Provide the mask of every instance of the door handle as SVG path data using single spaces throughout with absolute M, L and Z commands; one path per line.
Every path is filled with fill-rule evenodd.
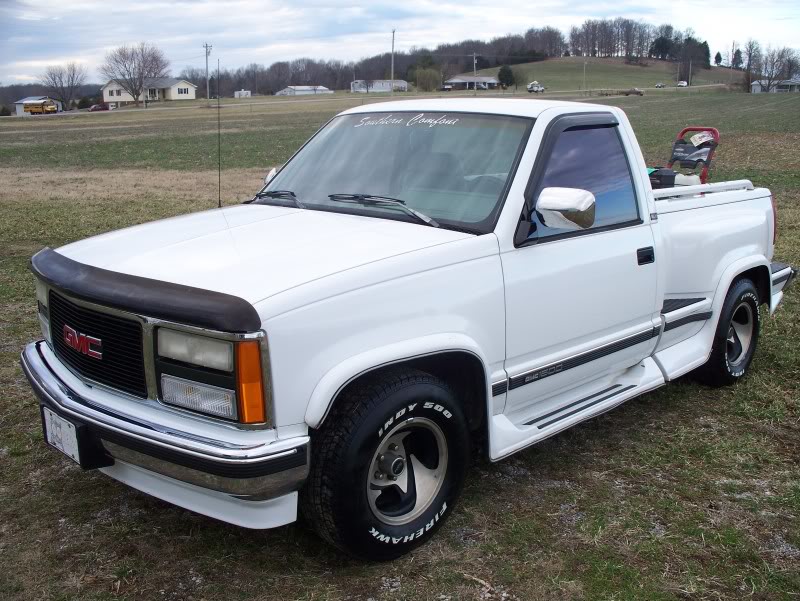
M 653 263 L 655 262 L 655 255 L 653 247 L 645 247 L 637 250 L 637 259 L 639 265 L 643 265 Z

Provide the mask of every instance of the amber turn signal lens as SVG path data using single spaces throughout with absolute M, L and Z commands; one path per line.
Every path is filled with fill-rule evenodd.
M 260 345 L 258 341 L 244 341 L 236 344 L 236 361 L 237 391 L 239 414 L 239 422 L 248 424 L 266 422 L 266 410 L 262 374 Z

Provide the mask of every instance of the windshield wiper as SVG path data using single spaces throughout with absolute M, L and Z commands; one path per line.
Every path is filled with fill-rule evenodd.
M 328 195 L 328 198 L 334 201 L 345 202 L 352 202 L 368 206 L 372 205 L 397 206 L 427 225 L 434 227 L 440 227 L 439 223 L 432 218 L 419 211 L 407 206 L 403 200 L 378 195 L 337 193 Z
M 261 191 L 255 194 L 256 199 L 268 198 L 281 199 L 287 199 L 292 201 L 299 209 L 306 209 L 305 205 L 296 197 L 295 193 L 289 190 L 272 190 L 268 191 Z

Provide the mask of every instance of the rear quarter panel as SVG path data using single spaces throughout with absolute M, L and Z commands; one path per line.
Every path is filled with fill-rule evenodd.
M 658 201 L 659 216 L 657 228 L 660 240 L 659 260 L 663 270 L 661 284 L 664 298 L 702 298 L 707 300 L 688 310 L 692 312 L 712 310 L 713 314 L 710 320 L 666 332 L 659 341 L 658 350 L 663 349 L 694 336 L 703 329 L 714 330 L 719 310 L 736 271 L 740 272 L 758 265 L 768 265 L 772 255 L 772 211 L 769 190 L 758 189 L 751 191 L 722 193 L 716 198 L 679 200 L 675 201 Z M 738 271 L 734 265 L 741 265 Z
M 758 198 L 689 210 L 659 213 L 659 227 L 662 231 L 663 248 L 661 253 L 666 264 L 665 294 L 702 293 L 709 294 L 714 291 L 725 268 L 739 259 L 756 255 L 769 259 L 770 252 L 769 235 L 771 227 L 771 205 L 769 195 Z

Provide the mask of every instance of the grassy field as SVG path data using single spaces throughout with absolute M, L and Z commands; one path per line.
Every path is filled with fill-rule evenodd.
M 299 524 L 264 532 L 242 530 L 162 503 L 93 472 L 83 472 L 43 444 L 37 406 L 18 365 L 19 348 L 38 335 L 32 278 L 27 271 L 28 257 L 45 245 L 54 246 L 122 226 L 216 206 L 216 112 L 200 110 L 136 112 L 49 119 L 0 119 L 0 381 L 4 393 L 0 402 L 0 599 L 330 600 L 469 599 L 797 599 L 800 586 L 800 288 L 791 291 L 777 315 L 766 321 L 751 375 L 735 388 L 711 391 L 685 378 L 495 465 L 477 457 L 461 502 L 435 540 L 406 558 L 387 565 L 366 565 L 343 558 Z M 606 100 L 626 109 L 651 165 L 666 160 L 673 135 L 685 124 L 713 125 L 723 133 L 714 179 L 747 177 L 774 190 L 779 209 L 778 258 L 800 265 L 800 96 L 709 93 L 683 97 L 660 95 Z M 223 110 L 223 201 L 235 203 L 253 193 L 267 168 L 285 160 L 320 124 L 355 100 L 335 98 L 326 103 L 280 104 Z
M 676 84 L 675 65 L 666 61 L 650 60 L 641 65 L 626 65 L 624 59 L 565 57 L 543 61 L 521 64 L 512 66 L 517 84 L 523 86 L 532 81 L 537 80 L 549 90 L 577 90 L 583 88 L 584 61 L 586 61 L 586 89 L 609 88 L 627 88 L 631 87 L 650 88 L 661 82 L 668 86 Z M 731 74 L 728 69 L 713 67 L 707 70 L 703 69 L 696 71 L 692 85 L 727 84 L 731 79 Z M 481 70 L 479 74 L 496 76 L 498 68 Z M 732 79 L 733 84 L 739 82 L 742 76 L 741 72 L 734 72 Z

